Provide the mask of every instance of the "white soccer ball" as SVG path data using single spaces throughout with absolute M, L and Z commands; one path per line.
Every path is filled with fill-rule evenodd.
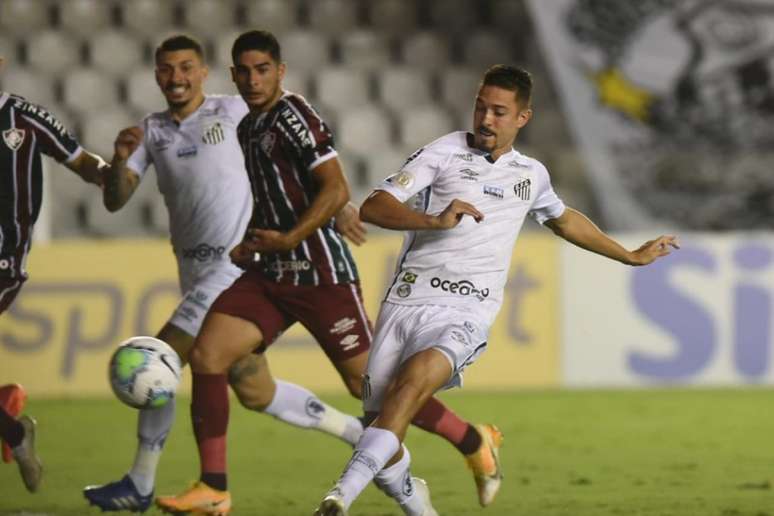
M 181 363 L 179 357 L 172 347 L 158 339 L 146 336 L 137 336 L 129 339 L 120 344 L 110 359 L 109 377 L 112 390 L 121 401 L 134 408 L 159 408 L 167 404 L 175 395 L 181 375 Z

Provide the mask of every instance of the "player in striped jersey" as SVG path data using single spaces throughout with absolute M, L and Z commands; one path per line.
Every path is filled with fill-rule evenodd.
M 240 124 L 238 132 L 252 189 L 254 212 L 244 239 L 230 255 L 246 272 L 218 297 L 212 306 L 190 355 L 193 378 L 192 420 L 201 462 L 201 481 L 180 495 L 158 498 L 157 505 L 170 512 L 202 511 L 206 514 L 226 514 L 232 503 L 226 489 L 226 434 L 228 419 L 227 372 L 234 362 L 254 351 L 262 352 L 289 326 L 298 320 L 313 334 L 354 396 L 360 398 L 372 329 L 363 306 L 356 266 L 345 243 L 333 225 L 332 218 L 349 198 L 348 186 L 339 163 L 330 129 L 303 97 L 280 88 L 285 66 L 281 61 L 279 42 L 266 31 L 249 31 L 236 39 L 232 52 L 234 81 L 251 112 Z M 463 421 L 434 398 L 428 401 L 413 422 L 422 428 L 445 437 L 463 453 L 476 455 L 480 449 L 491 460 L 493 454 L 476 428 Z M 403 487 L 400 479 L 379 486 L 391 495 Z M 260 253 L 260 261 L 254 261 L 255 253 Z
M 101 186 L 101 170 L 106 164 L 100 157 L 85 151 L 62 123 L 46 109 L 15 94 L 0 91 L 0 197 L 0 315 L 8 308 L 27 279 L 26 260 L 31 247 L 33 227 L 39 215 L 42 201 L 42 174 L 41 153 L 53 157 L 88 182 Z M 14 384 L 0 388 L 0 439 L 11 448 L 27 489 L 32 492 L 36 491 L 41 480 L 42 466 L 34 448 L 35 420 L 25 415 L 17 420 L 14 416 L 22 407 L 24 396 L 20 386 Z M 0 55 L 0 69 L 5 60 Z
M 0 91 L 0 176 L 0 314 L 7 309 L 27 279 L 26 262 L 32 240 L 33 227 L 39 215 L 42 201 L 42 173 L 41 154 L 51 156 L 88 182 L 101 186 L 101 175 L 100 168 L 106 164 L 100 157 L 85 151 L 74 137 L 57 118 L 46 109 L 15 94 Z M 3 60 L 0 55 L 0 67 Z
M 155 167 L 159 188 L 169 212 L 171 243 L 177 260 L 179 281 L 183 296 L 178 307 L 157 336 L 171 345 L 185 362 L 208 309 L 217 296 L 242 273 L 229 259 L 228 251 L 242 239 L 252 208 L 252 195 L 235 129 L 249 109 L 239 96 L 211 95 L 203 93 L 203 85 L 208 71 L 204 61 L 201 45 L 190 37 L 179 35 L 166 39 L 156 51 L 156 79 L 168 105 L 167 110 L 146 116 L 140 126 L 122 130 L 117 137 L 111 170 L 105 174 L 104 204 L 111 211 L 119 210 L 129 200 L 151 164 Z M 301 386 L 272 378 L 265 355 L 251 354 L 229 370 L 229 381 L 243 405 L 249 409 L 269 414 L 282 421 L 301 427 L 321 430 L 354 445 L 363 429 L 358 419 L 338 411 Z M 132 510 L 145 511 L 152 502 L 157 466 L 176 411 L 174 401 L 159 409 L 140 411 L 138 422 L 138 444 L 133 465 L 126 475 L 114 482 L 85 488 L 84 495 L 88 501 L 106 511 Z M 346 234 L 357 240 L 357 211 L 351 206 L 356 224 Z

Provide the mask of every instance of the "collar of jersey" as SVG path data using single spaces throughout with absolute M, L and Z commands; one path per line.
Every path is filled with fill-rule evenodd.
M 200 106 L 196 110 L 190 114 L 184 119 L 178 122 L 172 117 L 170 108 L 165 111 L 166 117 L 169 121 L 178 126 L 185 124 L 190 120 L 195 119 L 211 98 L 205 94 L 204 100 Z

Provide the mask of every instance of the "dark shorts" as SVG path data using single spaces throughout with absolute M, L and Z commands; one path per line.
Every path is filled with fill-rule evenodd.
M 19 292 L 25 280 L 26 279 L 12 278 L 0 278 L 0 315 L 8 308 Z
M 276 283 L 257 271 L 247 271 L 228 288 L 222 292 L 212 305 L 210 311 L 226 314 L 250 321 L 257 325 L 263 335 L 263 343 L 256 351 L 261 352 L 274 342 L 278 336 L 294 323 L 298 321 L 311 333 L 331 360 L 337 362 L 351 358 L 369 350 L 372 338 L 372 326 L 365 312 L 359 283 L 314 286 L 308 285 L 296 286 Z

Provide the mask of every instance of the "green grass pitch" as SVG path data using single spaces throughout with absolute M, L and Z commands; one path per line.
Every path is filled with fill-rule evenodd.
M 534 516 L 774 516 L 774 492 L 769 481 L 774 479 L 774 394 L 764 390 L 563 391 L 492 393 L 458 392 L 442 395 L 447 404 L 470 420 L 497 422 L 507 437 L 501 454 L 506 477 L 498 499 L 486 510 L 478 508 L 473 483 L 456 450 L 442 440 L 418 430 L 411 430 L 407 442 L 413 454 L 413 473 L 428 480 L 436 507 L 441 515 Z M 0 515 L 28 516 L 101 514 L 97 509 L 88 507 L 80 492 L 83 485 L 118 479 L 129 467 L 135 445 L 135 411 L 112 400 L 31 400 L 27 411 L 39 420 L 38 447 L 47 468 L 41 491 L 33 496 L 25 492 L 14 465 L 0 465 Z M 351 452 L 344 444 L 319 433 L 295 429 L 262 415 L 245 411 L 232 400 L 229 445 L 230 489 L 234 498 L 234 515 L 310 516 L 317 502 L 340 473 Z M 181 400 L 175 425 L 159 468 L 157 494 L 176 492 L 197 477 L 198 462 L 188 416 L 188 400 Z M 351 509 L 351 515 L 401 515 L 397 506 L 371 486 Z M 359 404 L 342 396 L 329 396 L 324 399 L 353 413 Z

